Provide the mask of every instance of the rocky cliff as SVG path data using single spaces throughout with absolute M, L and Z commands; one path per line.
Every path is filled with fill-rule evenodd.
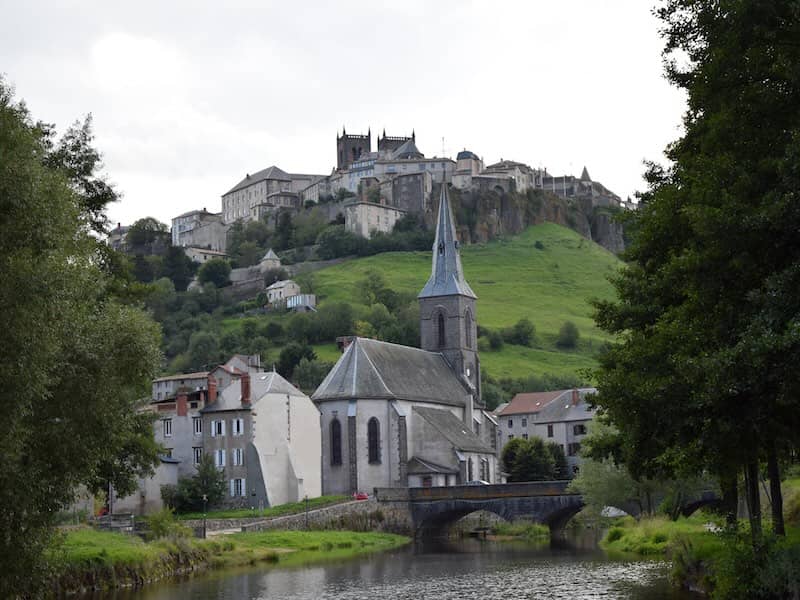
M 591 199 L 564 199 L 544 190 L 529 190 L 525 193 L 489 191 L 466 191 L 450 188 L 450 195 L 461 239 L 471 243 L 485 242 L 501 236 L 517 234 L 529 226 L 545 222 L 553 222 L 570 228 L 614 253 L 624 251 L 623 226 L 614 219 L 614 215 L 622 209 L 592 206 Z M 435 211 L 430 211 L 424 218 L 431 227 L 436 219 Z M 435 188 L 431 197 L 438 198 L 440 192 Z

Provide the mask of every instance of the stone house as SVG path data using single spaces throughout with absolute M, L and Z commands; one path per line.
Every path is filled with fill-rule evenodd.
M 300 286 L 291 280 L 282 280 L 274 283 L 266 288 L 267 298 L 268 305 L 279 306 L 285 304 L 286 299 L 293 296 L 299 295 L 302 292 Z
M 226 248 L 227 226 L 223 224 L 221 214 L 210 213 L 205 209 L 186 212 L 172 219 L 171 236 L 172 246 L 206 248 L 224 252 Z
M 210 402 L 202 411 L 205 444 L 204 452 L 211 454 L 217 467 L 224 470 L 228 491 L 225 502 L 226 506 L 263 507 L 301 500 L 304 496 L 315 497 L 321 495 L 319 412 L 307 396 L 274 371 L 267 373 L 245 373 L 216 395 L 213 378 L 209 379 Z
M 594 410 L 590 408 L 586 401 L 587 396 L 597 391 L 593 388 L 576 389 L 517 394 L 510 403 L 497 413 L 497 420 L 500 427 L 502 445 L 516 437 L 526 439 L 535 436 L 547 442 L 555 442 L 562 446 L 571 468 L 576 469 L 580 462 L 579 452 L 581 441 L 587 432 L 587 427 L 594 415 Z
M 185 252 L 186 256 L 192 260 L 193 262 L 201 264 L 215 258 L 227 259 L 228 255 L 224 252 L 207 248 L 197 247 L 186 247 Z
M 325 494 L 371 491 L 373 487 L 394 487 L 451 485 L 477 479 L 498 482 L 496 421 L 484 409 L 480 394 L 480 366 L 476 347 L 475 295 L 463 277 L 453 217 L 446 186 L 442 186 L 431 276 L 419 296 L 421 324 L 421 349 L 362 338 L 354 338 L 311 398 L 322 413 L 322 489 Z
M 161 492 L 162 485 L 177 485 L 179 474 L 178 468 L 180 460 L 163 455 L 159 457 L 159 462 L 152 477 L 139 477 L 138 482 L 138 488 L 133 494 L 123 497 L 117 497 L 114 489 L 111 490 L 110 504 L 114 514 L 123 514 L 130 513 L 136 515 L 144 515 L 159 511 L 164 508 Z
M 369 239 L 374 232 L 391 232 L 397 222 L 406 212 L 392 206 L 367 202 L 353 202 L 344 206 L 345 228 L 346 230 Z

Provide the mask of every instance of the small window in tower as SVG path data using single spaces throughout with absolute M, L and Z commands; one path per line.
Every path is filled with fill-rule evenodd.
M 438 246 L 438 252 L 440 255 L 444 253 L 444 245 L 441 241 Z
M 438 342 L 438 347 L 443 348 L 445 345 L 445 319 L 444 315 L 440 312 L 437 318 Z

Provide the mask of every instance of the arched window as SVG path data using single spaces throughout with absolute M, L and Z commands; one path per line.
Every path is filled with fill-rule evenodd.
M 368 422 L 368 462 L 371 464 L 381 464 L 380 449 L 380 426 L 377 418 L 373 417 Z
M 330 424 L 331 452 L 331 465 L 342 465 L 342 437 L 340 421 L 335 417 Z
M 473 324 L 471 312 L 468 309 L 465 313 L 465 320 L 464 318 L 465 326 L 465 343 L 467 348 L 471 349 L 473 346 L 472 323 Z
M 437 321 L 438 347 L 442 348 L 445 347 L 445 342 L 446 338 L 445 333 L 445 317 L 443 313 L 439 311 Z

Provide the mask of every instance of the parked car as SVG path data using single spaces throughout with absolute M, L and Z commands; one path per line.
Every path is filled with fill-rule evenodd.
M 473 480 L 466 482 L 465 486 L 466 485 L 470 486 L 485 485 L 490 485 L 490 483 L 484 480 Z
M 356 500 L 367 500 L 369 499 L 369 495 L 367 493 L 363 492 L 354 492 L 353 495 L 353 499 Z

